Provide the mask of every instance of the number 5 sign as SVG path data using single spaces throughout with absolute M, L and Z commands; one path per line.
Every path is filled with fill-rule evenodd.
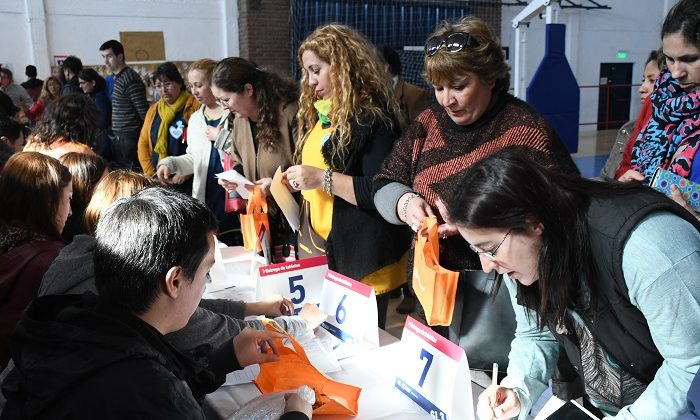
M 320 310 L 330 316 L 320 325 L 333 336 L 332 342 L 336 357 L 341 358 L 353 355 L 360 349 L 378 347 L 377 309 L 375 292 L 372 287 L 330 270 L 327 270 L 324 280 L 320 306 Z
M 453 418 L 466 419 L 473 419 L 471 383 L 467 359 L 463 349 L 409 316 L 406 320 L 400 344 L 400 362 L 401 370 L 395 381 L 395 386 L 435 418 L 445 420 Z
M 278 294 L 290 297 L 295 309 L 296 315 L 305 303 L 320 304 L 324 274 L 327 270 L 327 260 L 325 256 L 311 258 L 259 267 L 259 274 L 257 286 L 257 299 L 260 300 L 272 295 Z

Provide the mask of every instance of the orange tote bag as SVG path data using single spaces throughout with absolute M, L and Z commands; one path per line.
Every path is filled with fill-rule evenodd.
M 249 250 L 253 250 L 256 242 L 258 251 L 262 250 L 262 245 L 258 239 L 258 235 L 263 225 L 268 235 L 270 235 L 270 228 L 268 218 L 268 211 L 266 201 L 259 186 L 256 185 L 250 195 L 248 201 L 246 214 L 240 214 L 241 229 L 244 245 L 244 249 Z
M 428 325 L 448 326 L 451 324 L 454 309 L 457 285 L 460 273 L 447 270 L 439 265 L 438 223 L 435 217 L 426 217 L 423 222 L 418 232 L 414 253 L 414 262 L 412 284 L 414 292 L 423 307 Z
M 289 348 L 283 345 L 282 339 L 275 339 L 280 357 L 277 361 L 260 364 L 260 373 L 254 381 L 260 392 L 264 394 L 296 389 L 305 384 L 314 390 L 316 398 L 312 415 L 343 415 L 356 416 L 358 411 L 358 402 L 361 388 L 335 381 L 314 367 L 309 361 L 302 346 L 290 335 L 283 330 L 277 323 L 269 319 L 265 323 L 266 328 L 272 331 L 283 333 L 291 343 L 294 349 Z

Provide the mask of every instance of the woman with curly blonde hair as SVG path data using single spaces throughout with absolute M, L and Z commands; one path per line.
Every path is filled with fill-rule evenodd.
M 397 117 L 398 113 L 389 78 L 376 49 L 361 35 L 349 27 L 337 24 L 329 24 L 316 29 L 299 47 L 298 57 L 303 66 L 299 107 L 296 160 L 299 164 L 285 171 L 285 179 L 292 190 L 301 190 L 302 199 L 301 230 L 299 234 L 299 258 L 326 253 L 330 269 L 372 285 L 378 295 L 379 326 L 384 327 L 389 292 L 405 281 L 406 257 L 410 233 L 405 227 L 389 225 L 377 212 L 372 199 L 372 179 L 391 150 L 400 129 Z

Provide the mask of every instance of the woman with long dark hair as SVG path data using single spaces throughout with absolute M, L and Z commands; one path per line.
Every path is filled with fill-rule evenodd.
M 260 186 L 263 194 L 267 196 L 272 245 L 289 245 L 292 232 L 280 210 L 269 195 L 269 189 L 272 179 L 278 167 L 285 171 L 293 162 L 298 92 L 296 83 L 283 78 L 271 71 L 259 68 L 255 63 L 238 57 L 229 57 L 220 61 L 213 70 L 211 89 L 215 98 L 231 113 L 220 127 L 220 131 L 214 146 L 229 156 L 233 168 Z M 236 188 L 236 184 L 221 180 L 219 182 L 231 195 Z M 282 255 L 278 252 L 279 257 L 286 257 L 290 254 Z
M 71 213 L 70 201 L 72 193 L 71 174 L 57 159 L 35 152 L 20 152 L 10 158 L 4 168 L 0 177 L 0 196 L 2 200 L 0 207 L 0 372 L 4 369 L 9 359 L 9 348 L 8 337 L 27 305 L 36 296 L 42 279 L 49 266 L 64 246 L 61 236 L 66 220 Z
M 89 96 L 94 101 L 100 112 L 100 117 L 98 127 L 101 133 L 102 132 L 111 126 L 111 103 L 107 93 L 107 87 L 105 79 L 93 69 L 88 68 L 81 71 L 79 75 L 79 84 L 83 92 Z
M 601 417 L 616 415 L 621 418 L 675 418 L 685 411 L 685 395 L 700 364 L 700 347 L 696 344 L 700 330 L 700 283 L 696 280 L 700 265 L 700 223 L 681 207 L 658 192 L 639 186 L 613 185 L 568 176 L 543 167 L 525 157 L 506 151 L 484 159 L 468 170 L 448 203 L 449 218 L 478 257 L 485 272 L 495 270 L 499 275 L 497 287 L 505 284 L 515 311 L 517 326 L 509 357 L 508 375 L 496 389 L 489 388 L 479 397 L 478 412 L 480 419 L 524 417 L 548 385 L 558 358 L 560 371 L 574 373 L 570 380 L 579 380 L 583 395 L 571 395 L 566 398 L 584 397 L 584 402 Z

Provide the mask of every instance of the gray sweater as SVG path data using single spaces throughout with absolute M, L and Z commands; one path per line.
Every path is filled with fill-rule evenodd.
M 202 299 L 185 328 L 164 336 L 171 344 L 180 350 L 187 351 L 203 343 L 209 343 L 216 348 L 225 342 L 230 340 L 247 326 L 257 329 L 264 329 L 261 320 L 243 321 L 245 302 L 222 299 Z M 63 249 L 45 274 L 39 289 L 39 295 L 80 294 L 89 291 L 97 294 L 94 276 L 93 254 L 96 242 L 91 235 L 77 235 L 70 244 Z M 306 329 L 306 322 L 298 316 L 276 318 L 277 322 L 294 336 L 300 336 Z

